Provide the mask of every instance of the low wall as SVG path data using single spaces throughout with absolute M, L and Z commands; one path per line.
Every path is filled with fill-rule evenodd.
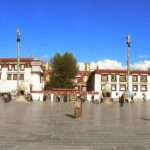
M 43 101 L 43 95 L 45 94 L 41 93 L 31 93 L 33 101 Z

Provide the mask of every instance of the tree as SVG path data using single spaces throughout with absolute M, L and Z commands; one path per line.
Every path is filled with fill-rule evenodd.
M 48 84 L 50 88 L 63 88 L 67 89 L 74 88 L 74 84 L 73 79 L 75 79 L 75 78 L 78 73 L 78 67 L 76 59 L 73 55 L 72 53 L 67 52 L 63 55 L 62 55 L 58 53 L 55 54 L 53 58 L 51 58 L 50 63 L 51 66 L 53 71 L 52 75 L 50 76 L 50 80 L 49 84 Z

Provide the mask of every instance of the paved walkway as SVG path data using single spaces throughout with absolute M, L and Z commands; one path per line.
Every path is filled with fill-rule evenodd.
M 16 102 L 6 103 L 0 102 L 0 150 L 59 150 L 125 150 L 150 150 L 150 103 L 145 104 L 141 102 L 138 102 L 134 104 L 126 103 L 123 108 L 119 107 L 118 103 L 113 105 L 105 104 L 93 104 L 88 102 L 83 104 L 83 117 L 81 120 L 77 120 L 72 117 L 74 109 L 73 103 L 40 102 L 26 103 L 14 103 Z

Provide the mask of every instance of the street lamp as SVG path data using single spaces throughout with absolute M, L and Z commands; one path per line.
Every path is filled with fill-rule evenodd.
M 19 70 L 20 66 L 20 30 L 21 29 L 17 28 L 17 90 L 19 94 L 19 72 L 20 68 Z
M 126 39 L 127 47 L 127 90 L 129 93 L 129 82 L 130 68 L 130 46 L 131 40 L 129 32 Z

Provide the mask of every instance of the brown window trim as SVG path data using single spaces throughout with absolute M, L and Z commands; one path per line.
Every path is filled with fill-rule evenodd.
M 24 79 L 24 74 L 20 74 L 20 80 L 25 80 Z M 23 78 L 21 79 L 21 75 Z
M 101 82 L 108 82 L 108 74 L 102 74 L 101 77 Z M 107 80 L 102 80 L 102 76 L 107 76 Z
M 118 90 L 117 89 L 117 88 L 116 84 L 112 84 L 111 86 L 111 90 L 114 91 Z M 115 87 L 115 90 L 112 89 L 112 86 Z
M 12 75 L 11 74 L 7 74 L 7 80 L 11 80 L 12 79 Z M 10 75 L 10 79 L 8 78 Z
M 17 79 L 17 74 L 13 74 L 13 80 L 18 80 Z M 15 78 L 16 76 L 16 79 Z
M 126 91 L 126 87 L 127 89 L 126 84 L 121 84 L 119 88 L 119 91 Z M 125 90 L 121 90 L 121 86 L 125 86 Z
M 132 76 L 132 82 L 138 82 L 138 75 L 133 75 Z M 133 76 L 134 78 L 136 76 L 136 81 L 133 80 Z
M 12 65 L 9 64 L 8 66 L 8 71 L 12 71 Z M 11 70 L 9 67 L 9 66 L 11 66 Z
M 117 81 L 117 77 L 114 73 L 114 75 L 112 73 L 111 78 L 111 82 L 116 82 Z M 115 76 L 115 80 L 112 80 L 112 76 L 114 76 Z
M 25 65 L 22 66 L 24 66 L 23 69 L 21 68 L 22 64 L 20 66 L 20 71 L 24 71 L 25 69 Z
M 142 85 L 140 86 L 140 91 L 143 92 L 147 92 L 147 88 L 147 85 Z M 141 87 L 144 86 L 146 87 L 145 91 L 144 89 L 143 91 Z
M 134 85 L 132 87 L 132 91 L 137 91 L 138 91 L 138 85 Z M 136 86 L 137 87 L 136 90 L 134 90 L 134 86 Z
M 127 79 L 126 75 L 120 75 L 119 77 L 119 81 L 122 82 L 126 82 L 127 80 Z M 123 81 L 121 81 L 121 76 L 125 76 L 125 80 Z
M 142 75 L 140 77 L 140 82 L 147 82 L 147 75 Z M 141 80 L 141 78 L 142 76 L 146 76 L 146 80 L 144 81 Z

